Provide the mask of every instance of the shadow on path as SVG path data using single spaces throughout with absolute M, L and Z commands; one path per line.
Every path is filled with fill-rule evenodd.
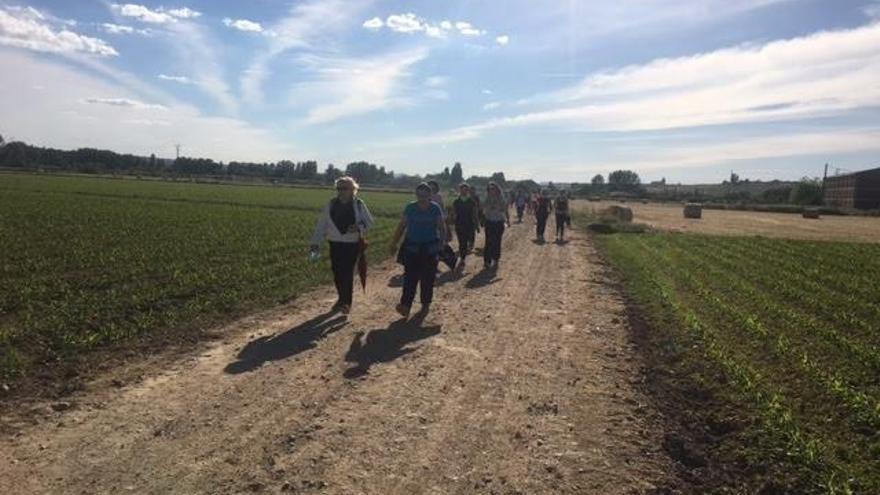
M 411 320 L 399 319 L 386 328 L 364 332 L 357 332 L 345 357 L 345 361 L 355 365 L 345 371 L 343 377 L 350 379 L 357 378 L 369 373 L 370 368 L 373 364 L 390 362 L 414 351 L 416 347 L 406 347 L 407 345 L 439 334 L 441 330 L 441 325 L 422 326 L 426 314 L 416 313 Z
M 496 278 L 497 272 L 497 265 L 494 265 L 488 268 L 485 268 L 472 277 L 472 278 L 465 283 L 465 287 L 469 289 L 474 289 L 483 287 L 494 284 L 504 279 L 500 278 Z
M 334 313 L 326 312 L 278 335 L 261 337 L 248 343 L 237 355 L 237 360 L 227 365 L 223 371 L 230 374 L 238 374 L 255 370 L 267 362 L 286 359 L 317 346 L 317 342 L 334 332 L 339 330 L 348 324 L 346 318 L 341 315 L 331 318 Z

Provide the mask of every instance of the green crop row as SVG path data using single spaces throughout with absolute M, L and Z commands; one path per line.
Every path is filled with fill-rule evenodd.
M 0 174 L 0 313 L 0 374 L 5 380 L 26 375 L 41 366 L 70 362 L 94 349 L 121 344 L 140 338 L 163 340 L 197 335 L 204 329 L 231 317 L 292 299 L 307 288 L 331 280 L 326 255 L 316 264 L 307 263 L 307 250 L 318 212 L 332 194 L 331 190 L 165 183 L 127 180 L 22 176 Z M 385 245 L 408 196 L 390 193 L 365 194 L 365 198 L 378 217 L 371 239 L 377 247 Z M 372 249 L 371 260 L 384 259 L 386 249 Z
M 876 306 L 880 246 L 873 245 L 668 234 L 641 235 L 616 235 L 597 238 L 608 258 L 624 277 L 628 289 L 657 331 L 665 332 L 690 360 L 722 373 L 728 380 L 717 384 L 756 418 L 754 436 L 768 440 L 786 454 L 781 461 L 802 483 L 799 488 L 818 493 L 880 492 L 880 383 L 877 378 L 880 365 L 878 322 Z M 760 442 L 742 447 L 756 463 L 770 462 L 775 450 Z

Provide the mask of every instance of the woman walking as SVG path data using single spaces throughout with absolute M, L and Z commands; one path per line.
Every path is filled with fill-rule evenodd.
M 324 208 L 318 220 L 311 242 L 311 252 L 315 257 L 320 251 L 320 245 L 325 239 L 329 241 L 331 266 L 338 295 L 338 299 L 331 311 L 340 311 L 346 315 L 350 312 L 353 298 L 354 270 L 359 254 L 360 241 L 365 238 L 366 233 L 373 225 L 374 221 L 365 203 L 357 197 L 359 186 L 353 178 L 345 176 L 336 180 L 337 197 L 331 200 Z
M 474 243 L 476 230 L 479 228 L 479 213 L 477 204 L 471 195 L 470 190 L 470 186 L 463 182 L 459 187 L 460 196 L 454 200 L 452 210 L 452 219 L 459 245 L 459 272 L 464 270 L 466 257 L 469 253 Z
M 556 239 L 557 243 L 564 242 L 566 224 L 570 224 L 569 200 L 567 191 L 562 191 L 555 201 L 554 209 L 555 211 L 556 235 Z
M 398 251 L 397 247 L 401 239 L 405 235 L 402 253 L 404 268 L 404 280 L 402 296 L 395 310 L 404 317 L 408 316 L 415 298 L 416 288 L 420 288 L 421 313 L 427 313 L 433 300 L 433 291 L 442 239 L 446 238 L 446 226 L 442 210 L 439 205 L 431 200 L 432 192 L 431 187 L 426 183 L 420 183 L 416 189 L 416 200 L 406 206 L 389 248 L 392 255 Z
M 494 182 L 489 182 L 487 189 L 487 196 L 483 206 L 483 210 L 485 218 L 485 229 L 484 266 L 486 268 L 493 266 L 497 267 L 500 260 L 502 239 L 505 227 L 510 225 L 508 202 L 505 198 L 503 192 L 498 184 Z
M 547 221 L 549 217 L 552 206 L 551 202 L 548 196 L 548 192 L 544 189 L 536 199 L 534 209 L 534 211 L 536 216 L 537 224 L 536 228 L 537 240 L 541 243 L 545 242 L 545 233 Z

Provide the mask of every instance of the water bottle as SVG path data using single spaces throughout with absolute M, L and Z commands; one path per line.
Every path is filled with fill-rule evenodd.
M 308 259 L 309 262 L 314 264 L 318 262 L 321 256 L 320 251 L 310 251 Z

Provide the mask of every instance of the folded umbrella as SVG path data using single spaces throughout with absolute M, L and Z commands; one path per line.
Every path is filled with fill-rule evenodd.
M 362 236 L 358 242 L 358 262 L 357 264 L 358 272 L 364 292 L 366 291 L 367 275 L 368 264 L 366 255 L 366 251 L 368 247 L 367 241 Z

